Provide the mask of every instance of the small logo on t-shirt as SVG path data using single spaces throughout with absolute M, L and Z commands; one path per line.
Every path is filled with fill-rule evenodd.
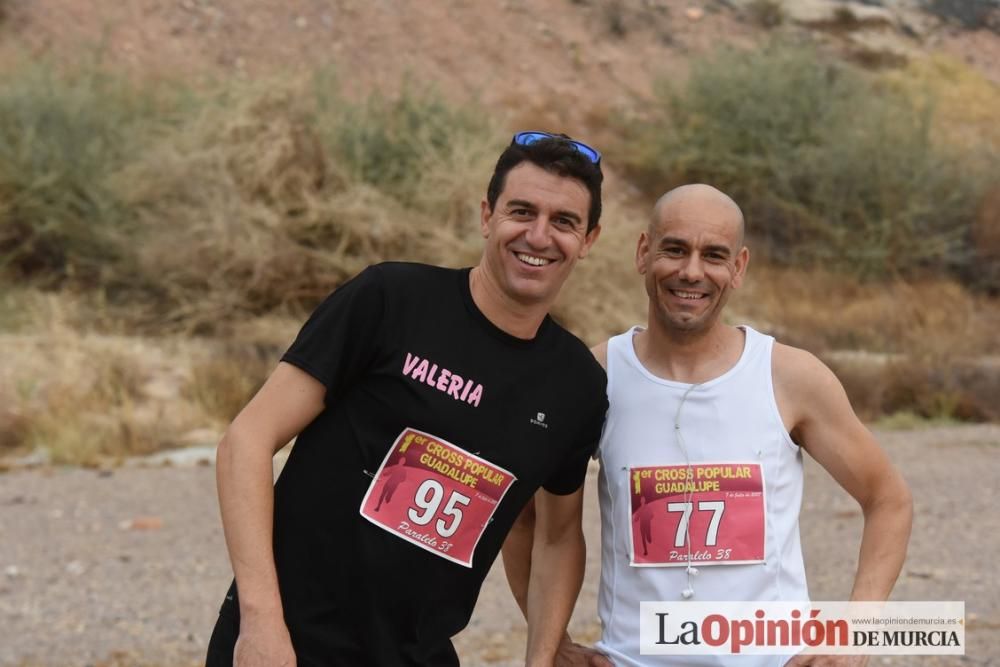
M 542 412 L 537 412 L 535 418 L 530 419 L 530 423 L 537 426 L 548 429 L 548 425 L 545 422 L 546 415 Z

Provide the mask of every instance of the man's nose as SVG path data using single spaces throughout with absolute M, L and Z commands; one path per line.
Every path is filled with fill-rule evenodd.
M 525 234 L 525 239 L 531 247 L 540 249 L 548 247 L 549 243 L 549 234 L 550 230 L 548 216 L 541 215 L 531 222 Z
M 686 257 L 679 271 L 679 277 L 688 282 L 698 282 L 702 280 L 704 276 L 704 268 L 703 261 L 698 253 L 692 253 Z

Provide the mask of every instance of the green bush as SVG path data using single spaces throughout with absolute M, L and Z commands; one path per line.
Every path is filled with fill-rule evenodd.
M 387 98 L 377 92 L 358 104 L 341 101 L 336 94 L 324 94 L 324 90 L 317 90 L 317 128 L 331 157 L 347 167 L 353 177 L 376 188 L 406 205 L 412 205 L 418 200 L 422 174 L 442 163 L 451 163 L 457 151 L 491 131 L 492 125 L 481 110 L 451 105 L 434 92 L 416 92 L 411 84 L 405 84 L 399 97 Z M 330 84 L 320 78 L 319 85 Z
M 148 126 L 160 113 L 150 96 L 122 79 L 101 73 L 95 66 L 60 75 L 47 63 L 23 64 L 6 75 L 0 87 L 0 271 L 16 279 L 26 279 L 51 287 L 74 281 L 88 287 L 103 283 L 115 264 L 124 259 L 123 248 L 130 233 L 127 214 L 108 183 L 108 177 L 142 151 L 143 141 L 153 134 Z
M 318 77 L 314 85 L 229 85 L 181 94 L 170 85 L 140 86 L 93 63 L 61 75 L 45 64 L 14 68 L 0 87 L 0 278 L 51 288 L 98 289 L 134 325 L 208 331 L 225 322 L 289 306 L 308 307 L 366 264 L 388 258 L 460 263 L 469 261 L 479 199 L 483 196 L 500 134 L 483 111 L 450 105 L 434 93 L 408 90 L 392 99 L 374 95 L 358 103 L 344 100 L 329 76 Z
M 753 24 L 766 29 L 773 28 L 782 24 L 785 18 L 785 14 L 782 0 L 752 0 L 746 5 L 745 10 L 747 16 Z
M 817 262 L 868 277 L 911 274 L 928 269 L 958 269 L 969 259 L 969 233 L 983 180 L 974 170 L 978 163 L 934 143 L 931 134 L 933 99 L 900 92 L 849 66 L 829 62 L 812 49 L 779 42 L 755 52 L 725 50 L 695 63 L 684 87 L 665 85 L 659 91 L 659 105 L 650 119 L 634 124 L 626 163 L 642 183 L 654 193 L 683 182 L 704 181 L 729 192 L 744 209 L 757 247 L 779 263 L 803 265 Z
M 342 100 L 335 86 L 324 76 L 312 86 L 256 86 L 228 91 L 132 162 L 114 180 L 118 192 L 138 224 L 144 243 L 135 249 L 151 307 L 135 312 L 151 324 L 211 333 L 244 318 L 283 309 L 309 309 L 344 280 L 371 263 L 391 259 L 462 264 L 471 260 L 467 238 L 479 232 L 473 215 L 485 190 L 489 162 L 495 159 L 495 135 L 481 116 L 450 106 L 434 95 L 405 94 L 395 100 L 374 96 L 358 103 Z

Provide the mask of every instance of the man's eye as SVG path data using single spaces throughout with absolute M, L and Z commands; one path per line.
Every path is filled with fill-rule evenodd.
M 682 248 L 676 247 L 669 247 L 664 249 L 664 253 L 671 256 L 681 256 L 684 252 Z

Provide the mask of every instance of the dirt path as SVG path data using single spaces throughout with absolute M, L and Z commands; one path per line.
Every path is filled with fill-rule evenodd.
M 138 665 L 168 667 L 199 664 L 219 602 L 230 576 L 216 508 L 213 468 L 205 467 L 123 468 L 108 472 L 85 470 L 30 470 L 0 474 L 0 666 Z M 1000 586 L 994 565 L 1000 542 L 996 479 L 1000 473 L 1000 426 L 979 426 L 878 434 L 881 441 L 904 472 L 915 491 L 917 518 L 909 557 L 896 589 L 895 599 L 966 600 L 970 651 L 964 659 L 874 659 L 871 665 L 896 664 L 1000 665 Z M 861 522 L 855 505 L 813 465 L 809 466 L 801 526 L 813 599 L 841 599 L 849 593 Z M 456 640 L 465 665 L 515 665 L 523 647 L 524 626 L 503 582 L 503 573 L 494 567 L 470 626 Z M 599 531 L 595 494 L 591 488 L 585 524 L 590 547 L 587 581 L 571 628 L 576 636 L 592 641 L 599 632 L 595 617 Z

